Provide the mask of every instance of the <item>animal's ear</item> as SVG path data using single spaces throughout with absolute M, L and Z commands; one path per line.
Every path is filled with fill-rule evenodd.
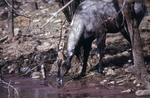
M 67 55 L 65 54 L 68 54 L 64 51 L 58 51 L 57 59 L 58 61 L 58 59 L 63 61 L 67 59 Z
M 62 52 L 63 58 L 63 60 L 66 60 L 67 58 L 64 52 Z
M 62 51 L 58 51 L 57 59 L 63 60 L 64 58 L 64 53 Z
M 65 42 L 61 42 L 59 46 L 58 53 L 58 58 L 64 60 L 68 59 L 67 58 L 66 43 Z

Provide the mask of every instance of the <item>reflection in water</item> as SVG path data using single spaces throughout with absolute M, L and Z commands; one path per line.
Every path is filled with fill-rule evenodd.
M 99 90 L 101 89 L 97 89 L 98 90 L 99 91 L 95 91 L 96 89 L 94 89 L 93 91 L 93 88 L 89 89 L 86 88 L 85 90 L 83 89 L 74 89 L 70 90 L 72 89 L 59 90 L 61 91 L 57 90 L 44 90 L 37 88 L 35 89 L 24 88 L 20 89 L 17 89 L 19 94 L 19 98 L 86 98 L 84 97 L 88 98 L 87 97 L 91 98 L 91 97 L 95 98 L 93 97 L 104 98 L 128 98 L 126 97 L 122 94 L 123 95 L 111 94 L 110 92 L 110 94 L 106 92 L 104 94 Z M 10 88 L 10 97 L 8 97 L 8 89 L 5 87 L 1 85 L 0 88 L 0 93 L 1 91 L 0 96 L 1 96 L 0 98 L 18 98 L 15 91 L 13 90 L 15 89 Z
M 19 98 L 92 98 L 98 97 L 96 98 L 139 98 L 134 95 L 134 92 L 127 94 L 129 93 L 121 93 L 122 90 L 126 89 L 125 87 L 111 86 L 108 85 L 107 87 L 105 86 L 101 86 L 99 76 L 97 78 L 96 76 L 92 77 L 92 76 L 90 77 L 74 81 L 75 80 L 64 80 L 64 84 L 63 87 L 59 88 L 57 88 L 56 78 L 50 78 L 47 80 L 43 80 L 27 78 L 23 77 L 24 78 L 17 78 L 11 76 L 7 77 L 5 77 L 6 81 L 12 81 L 11 84 L 12 85 L 16 88 L 19 94 Z M 11 88 L 9 88 L 9 94 L 8 92 L 8 86 L 0 83 L 0 98 L 14 98 L 18 98 L 15 90 Z M 150 98 L 148 97 L 142 97 L 145 98 Z M 9 95 L 11 96 L 9 97 L 8 95 Z M 142 98 L 141 96 L 140 98 Z M 45 85 L 46 84 L 48 85 Z
M 114 91 L 110 90 L 111 91 L 107 90 L 103 90 L 103 88 L 101 92 L 101 89 L 97 89 L 99 91 L 95 91 L 96 89 L 92 90 L 94 89 L 93 88 L 89 89 L 86 88 L 85 90 L 83 89 L 74 89 L 74 91 L 70 89 L 71 90 L 64 89 L 66 90 L 54 90 L 54 91 L 50 89 L 51 90 L 44 90 L 37 88 L 35 89 L 23 88 L 21 89 L 17 89 L 19 93 L 19 98 L 92 98 L 90 97 L 95 98 L 95 97 L 100 98 L 135 98 L 137 97 L 132 94 L 122 94 L 114 93 Z M 0 96 L 1 96 L 0 98 L 18 98 L 15 91 L 11 87 L 10 92 L 10 97 L 8 97 L 8 89 L 3 86 L 0 86 Z M 142 98 L 141 96 L 140 98 Z M 144 98 L 146 98 L 145 96 Z

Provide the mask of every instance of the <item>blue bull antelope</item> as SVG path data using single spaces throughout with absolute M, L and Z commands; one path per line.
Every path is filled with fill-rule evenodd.
M 126 20 L 124 19 L 123 15 L 120 10 L 122 9 L 119 6 L 118 0 L 85 0 L 78 6 L 75 12 L 74 16 L 70 25 L 69 32 L 68 30 L 69 33 L 67 45 L 67 54 L 66 58 L 60 66 L 59 64 L 58 73 L 58 77 L 62 78 L 62 77 L 66 75 L 71 66 L 71 61 L 74 55 L 78 55 L 81 47 L 83 47 L 84 51 L 84 53 L 83 58 L 84 58 L 83 62 L 83 66 L 81 74 L 81 76 L 84 76 L 86 72 L 87 62 L 90 50 L 91 50 L 91 45 L 93 40 L 96 39 L 97 39 L 97 46 L 98 52 L 100 55 L 98 67 L 98 72 L 101 73 L 102 71 L 102 58 L 104 54 L 103 52 L 104 52 L 106 36 L 107 33 L 115 33 L 120 31 L 125 38 L 131 43 L 129 34 L 127 28 L 126 24 Z M 137 0 L 135 0 L 134 6 L 134 10 L 135 14 L 134 16 L 138 23 L 138 27 L 140 24 L 140 23 L 144 16 L 146 12 L 146 7 L 144 3 L 145 2 L 140 2 Z

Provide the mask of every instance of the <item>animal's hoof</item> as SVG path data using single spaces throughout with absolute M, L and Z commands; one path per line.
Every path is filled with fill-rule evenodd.
M 61 78 L 56 78 L 56 83 L 57 81 L 58 86 L 61 86 L 63 82 Z

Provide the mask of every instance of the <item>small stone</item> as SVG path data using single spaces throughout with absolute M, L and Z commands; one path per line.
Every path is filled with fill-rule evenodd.
M 124 71 L 128 73 L 133 71 L 134 67 L 135 66 L 130 66 L 128 67 L 124 70 Z
M 134 79 L 133 84 L 136 84 L 138 82 L 135 80 Z
M 115 83 L 115 81 L 110 81 L 110 84 L 114 85 Z
M 113 76 L 117 74 L 111 69 L 110 68 L 106 74 L 106 76 L 111 75 Z
M 31 75 L 32 78 L 37 79 L 42 77 L 42 74 L 39 72 L 33 72 Z
M 128 89 L 126 90 L 120 92 L 122 93 L 131 93 L 132 91 L 132 89 Z
M 150 89 L 146 89 L 148 90 L 138 90 L 134 93 L 138 96 L 146 96 L 150 95 Z
M 105 85 L 107 81 L 108 80 L 104 80 L 100 82 L 100 85 Z
M 14 36 L 16 36 L 20 33 L 18 32 L 21 32 L 20 28 L 15 28 L 14 31 Z
M 123 53 L 122 51 L 122 55 L 127 56 L 129 56 L 130 53 L 128 51 L 124 51 Z
M 43 44 L 36 47 L 37 50 L 42 52 L 43 51 L 51 49 L 50 48 L 50 43 L 46 42 L 43 43 Z
M 21 67 L 20 70 L 21 72 L 26 73 L 29 69 L 30 71 L 30 67 L 28 66 L 24 66 L 26 67 Z
M 107 73 L 108 72 L 108 68 L 104 68 L 103 73 Z
M 142 85 L 138 83 L 136 86 L 139 87 Z

